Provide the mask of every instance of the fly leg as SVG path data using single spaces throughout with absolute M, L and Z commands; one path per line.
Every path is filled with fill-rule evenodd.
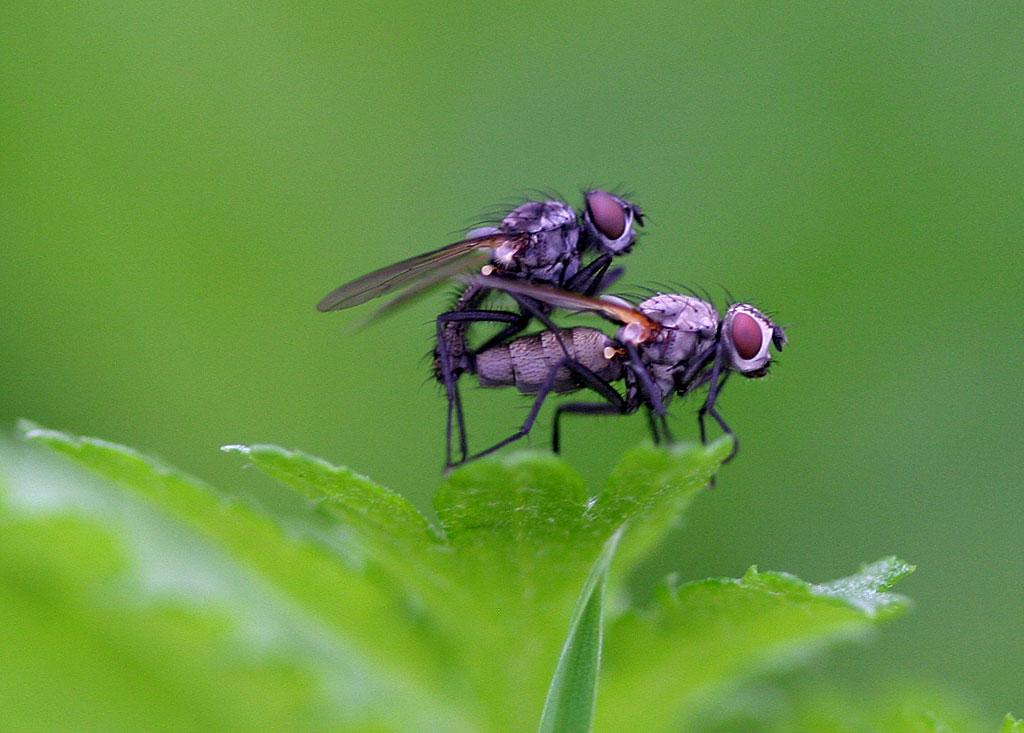
M 509 293 L 520 309 L 515 320 L 509 321 L 507 326 L 486 341 L 479 347 L 474 349 L 474 353 L 480 353 L 497 345 L 505 343 L 512 337 L 523 331 L 529 323 L 531 319 L 535 318 L 556 335 L 559 343 L 566 357 L 572 357 L 564 343 L 557 327 L 548 316 L 550 309 L 526 297 Z
M 531 319 L 536 319 L 554 335 L 566 359 L 574 359 L 565 343 L 560 329 L 549 317 L 550 308 L 527 297 L 516 294 L 507 293 L 516 302 L 520 309 L 517 320 L 513 321 L 509 325 L 472 352 L 480 353 L 496 345 L 505 343 L 508 338 L 523 330 Z
M 655 445 L 659 445 L 661 441 L 658 422 L 656 421 L 656 417 L 652 409 L 648 408 L 646 411 L 646 417 L 647 415 L 649 429 L 651 433 L 653 442 Z
M 551 367 L 543 383 L 537 393 L 530 411 L 520 428 L 516 432 L 486 449 L 469 457 L 464 462 L 472 461 L 492 453 L 507 445 L 520 439 L 529 434 L 546 399 L 553 390 L 560 370 L 564 368 L 569 370 L 585 381 L 594 374 L 571 358 L 565 357 Z
M 570 403 L 559 405 L 556 409 L 553 422 L 552 449 L 555 454 L 560 453 L 560 421 L 562 413 L 589 414 L 611 414 L 622 415 L 631 413 L 635 408 L 614 389 L 608 381 L 601 378 L 585 367 L 577 363 L 574 370 L 584 384 L 604 398 L 607 402 L 599 403 Z
M 737 454 L 739 450 L 738 438 L 722 417 L 716 408 L 716 401 L 730 374 L 728 371 L 718 380 L 717 367 L 712 373 L 708 395 L 704 404 L 699 410 L 698 417 L 702 444 L 707 444 L 706 435 L 705 418 L 708 413 L 713 417 L 724 433 L 732 438 L 733 445 L 729 455 L 723 460 L 723 465 L 731 461 Z
M 651 412 L 650 421 L 654 443 L 659 443 L 659 427 L 664 440 L 670 444 L 674 442 L 667 420 L 667 415 L 661 390 L 655 384 L 646 367 L 643 363 L 635 346 L 627 342 L 625 346 L 632 371 L 636 377 L 641 391 L 646 400 Z
M 617 405 L 606 403 L 596 403 L 579 402 L 562 404 L 557 407 L 555 415 L 552 442 L 553 453 L 560 454 L 560 418 L 564 413 L 595 415 L 626 415 L 628 411 Z
M 612 255 L 604 254 L 594 259 L 567 281 L 564 286 L 566 290 L 591 296 L 603 289 L 605 285 L 605 276 L 612 260 Z M 612 284 L 608 281 L 607 285 Z
M 491 345 L 502 342 L 525 328 L 531 318 L 536 318 L 554 333 L 566 360 L 573 359 L 556 326 L 544 311 L 543 307 L 528 298 L 512 296 L 520 307 L 520 313 L 490 310 L 474 310 L 452 311 L 438 317 L 436 323 L 438 377 L 445 387 L 448 404 L 446 423 L 446 470 L 454 465 L 452 458 L 452 443 L 453 421 L 457 430 L 462 463 L 468 460 L 468 445 L 460 393 L 457 386 L 456 359 L 452 351 L 457 349 L 461 355 L 471 355 L 485 350 Z M 506 323 L 506 328 L 490 339 L 480 349 L 470 350 L 464 335 L 460 336 L 457 343 L 447 335 L 445 325 L 459 322 L 463 323 L 484 322 Z
M 607 290 L 619 280 L 625 272 L 624 267 L 618 267 L 607 272 L 600 280 L 596 280 L 593 285 L 589 287 L 585 293 L 587 295 L 595 296 Z
M 479 347 L 473 350 L 476 353 L 480 353 L 505 342 L 523 331 L 529 323 L 531 317 L 527 312 L 522 312 L 515 314 L 516 318 L 508 323 L 503 329 L 488 339 Z
M 455 359 L 451 351 L 452 347 L 445 326 L 452 323 L 495 322 L 512 323 L 520 315 L 502 311 L 471 310 L 473 311 L 454 311 L 442 314 L 436 320 L 436 341 L 438 378 L 445 387 L 448 404 L 446 427 L 446 470 L 454 465 L 452 458 L 452 444 L 453 420 L 457 427 L 460 453 L 463 461 L 467 460 L 468 448 L 464 416 L 460 393 L 458 389 Z M 463 353 L 468 351 L 463 343 L 457 346 Z
M 731 461 L 736 455 L 739 449 L 738 439 L 717 410 L 715 406 L 717 398 L 729 375 L 728 371 L 719 379 L 722 370 L 721 366 L 722 356 L 717 355 L 710 376 L 708 380 L 710 384 L 708 395 L 698 414 L 701 442 L 706 445 L 707 439 L 705 420 L 707 414 L 711 414 L 725 434 L 731 436 L 733 443 L 732 449 L 721 465 L 723 465 Z M 716 484 L 716 477 L 712 476 L 709 483 L 710 488 L 714 488 Z

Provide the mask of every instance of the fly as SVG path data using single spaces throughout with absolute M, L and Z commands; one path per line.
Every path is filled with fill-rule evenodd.
M 752 379 L 766 375 L 771 363 L 771 345 L 780 352 L 786 343 L 785 331 L 752 304 L 732 304 L 721 319 L 712 304 L 690 295 L 657 294 L 634 306 L 616 297 L 595 298 L 542 285 L 477 277 L 475 283 L 525 297 L 555 308 L 595 313 L 620 326 L 613 338 L 594 328 L 578 327 L 520 337 L 477 353 L 470 367 L 482 386 L 515 386 L 520 392 L 534 396 L 534 404 L 518 431 L 466 460 L 478 459 L 528 435 L 547 396 L 587 388 L 603 400 L 599 402 L 571 402 L 557 406 L 553 426 L 553 451 L 560 451 L 560 419 L 563 414 L 630 414 L 646 406 L 655 443 L 672 439 L 666 419 L 666 406 L 673 395 L 685 396 L 706 385 L 709 392 L 698 414 L 701 441 L 706 442 L 706 416 L 710 415 L 735 442 L 726 463 L 734 457 L 739 448 L 734 434 L 715 405 L 729 376 L 735 372 Z M 611 383 L 622 380 L 626 384 L 623 393 Z
M 613 257 L 630 252 L 636 238 L 636 227 L 643 225 L 643 213 L 637 205 L 604 190 L 591 190 L 584 193 L 584 205 L 579 212 L 561 200 L 529 201 L 510 211 L 497 226 L 472 230 L 467 238 L 380 269 L 340 286 L 321 300 L 317 307 L 322 312 L 346 309 L 390 293 L 396 295 L 378 310 L 377 316 L 390 311 L 433 286 L 477 270 L 488 277 L 474 280 L 464 287 L 452 308 L 436 318 L 435 377 L 444 385 L 448 402 L 446 433 L 446 469 L 454 465 L 452 444 L 453 422 L 463 463 L 469 457 L 465 425 L 457 378 L 470 368 L 477 354 L 505 342 L 524 330 L 532 318 L 538 318 L 555 336 L 565 357 L 569 348 L 548 316 L 552 306 L 526 294 L 505 290 L 518 304 L 518 312 L 482 308 L 484 301 L 496 282 L 539 283 L 588 296 L 598 293 L 621 273 L 608 271 Z M 503 328 L 475 351 L 468 343 L 468 328 L 476 322 L 503 323 Z

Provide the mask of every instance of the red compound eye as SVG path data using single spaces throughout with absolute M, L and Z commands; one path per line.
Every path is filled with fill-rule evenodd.
M 625 208 L 615 197 L 605 191 L 596 190 L 586 193 L 586 206 L 593 224 L 602 235 L 612 240 L 616 240 L 622 236 L 626 228 L 627 220 Z
M 755 318 L 745 313 L 740 312 L 735 314 L 732 320 L 731 331 L 732 339 L 737 353 L 743 360 L 750 360 L 757 356 L 763 346 L 763 335 L 761 327 Z

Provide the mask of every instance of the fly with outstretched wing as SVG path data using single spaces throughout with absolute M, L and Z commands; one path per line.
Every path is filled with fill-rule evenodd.
M 494 281 L 500 280 L 551 285 L 572 293 L 595 294 L 608 284 L 611 259 L 631 251 L 636 239 L 636 227 L 643 225 L 642 209 L 625 199 L 602 190 L 585 191 L 583 208 L 578 212 L 561 200 L 529 201 L 509 211 L 496 226 L 476 230 L 466 239 L 387 266 L 338 287 L 319 302 L 318 310 L 326 312 L 351 308 L 388 294 L 393 296 L 375 315 L 384 315 L 436 285 L 475 272 L 487 272 L 493 280 L 465 284 L 452 308 L 436 318 L 435 377 L 444 386 L 448 402 L 446 468 L 453 465 L 453 426 L 462 462 L 468 457 L 465 423 L 457 382 L 460 375 L 469 370 L 476 354 L 515 337 L 536 317 L 552 332 L 558 331 L 548 317 L 552 305 L 506 290 L 517 305 L 517 310 L 497 310 L 482 307 Z M 472 324 L 485 322 L 503 325 L 500 331 L 477 349 L 470 348 L 468 332 Z

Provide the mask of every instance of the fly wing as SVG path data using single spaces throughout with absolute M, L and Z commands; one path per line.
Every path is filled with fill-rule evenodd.
M 626 326 L 632 325 L 645 335 L 638 341 L 644 341 L 660 329 L 660 324 L 624 302 L 608 299 L 591 297 L 551 287 L 495 275 L 474 277 L 472 282 L 481 286 L 515 294 L 523 295 L 554 307 L 577 312 L 593 312 Z
M 474 255 L 455 259 L 449 263 L 440 265 L 430 272 L 424 274 L 417 280 L 411 283 L 395 296 L 382 305 L 360 324 L 359 329 L 368 326 L 406 306 L 414 302 L 442 283 L 448 282 L 469 271 L 470 272 L 486 264 L 489 259 L 489 250 L 477 251 Z
M 503 245 L 518 247 L 525 243 L 528 235 L 496 233 L 489 235 L 463 240 L 382 268 L 343 285 L 331 292 L 318 303 L 317 309 L 322 312 L 346 309 L 366 302 L 396 289 L 406 287 L 425 279 L 429 282 L 429 286 L 460 273 L 466 272 L 489 261 L 493 250 Z M 438 272 L 445 272 L 444 277 L 437 277 Z

